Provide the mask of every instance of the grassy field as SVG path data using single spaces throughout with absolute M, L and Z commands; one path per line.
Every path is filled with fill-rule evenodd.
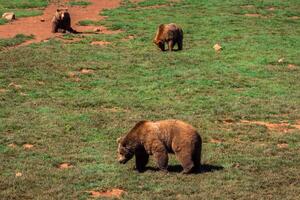
M 123 29 L 122 33 L 111 35 L 89 35 L 74 43 L 67 43 L 57 40 L 6 50 L 0 50 L 0 199 L 88 199 L 90 190 L 102 191 L 117 188 L 125 190 L 124 199 L 297 199 L 300 194 L 300 130 L 295 128 L 300 119 L 300 18 L 300 2 L 296 0 L 277 1 L 273 0 L 260 1 L 244 0 L 229 1 L 213 0 L 196 0 L 168 1 L 147 0 L 138 4 L 123 1 L 121 8 L 103 12 L 107 19 L 98 23 L 114 29 Z M 139 119 L 157 120 L 169 118 L 181 119 L 194 125 L 202 135 L 204 142 L 203 153 L 204 173 L 183 176 L 174 157 L 170 159 L 170 173 L 166 174 L 150 169 L 141 175 L 133 170 L 134 162 L 119 166 L 116 160 L 116 138 L 126 133 Z M 179 52 L 160 52 L 152 42 L 157 26 L 161 23 L 177 22 L 184 29 L 184 50 Z M 257 123 L 242 123 L 249 122 L 288 123 L 288 126 L 270 127 Z M 93 41 L 107 41 L 112 43 L 106 46 L 89 45 Z M 67 169 L 58 169 L 60 163 L 69 163 L 74 167 Z M 216 53 L 213 47 L 218 42 L 224 49 Z M 23 144 L 32 144 L 33 148 L 25 148 Z M 67 39 L 83 36 L 67 35 Z M 149 167 L 156 167 L 152 159 Z M 1 39 L 0 45 L 8 45 Z M 88 73 L 83 73 L 82 69 L 89 69 Z M 0 5 L 6 5 L 3 0 Z
M 26 17 L 42 15 L 42 10 L 37 9 L 40 8 L 42 8 L 48 5 L 48 1 L 52 1 L 50 0 L 0 0 L 0 15 L 1 17 L 3 13 L 8 12 L 14 12 L 16 16 L 16 18 Z M 5 24 L 7 21 L 3 19 L 0 18 L 0 25 Z M 55 0 L 51 0 L 53 1 Z

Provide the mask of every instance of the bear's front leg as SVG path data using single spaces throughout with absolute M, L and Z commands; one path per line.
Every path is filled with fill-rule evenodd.
M 158 168 L 164 172 L 167 172 L 168 164 L 168 155 L 166 151 L 161 151 L 153 153 L 153 155 L 156 161 Z
M 56 33 L 58 31 L 58 27 L 57 23 L 53 22 L 52 21 L 52 26 L 51 31 L 52 33 Z
M 145 168 L 148 162 L 149 158 L 149 157 L 148 153 L 143 149 L 144 150 L 139 150 L 139 151 L 135 153 L 136 161 L 136 168 L 138 172 L 142 172 L 145 171 Z

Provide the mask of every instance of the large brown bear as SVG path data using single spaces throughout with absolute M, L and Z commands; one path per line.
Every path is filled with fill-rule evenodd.
M 174 45 L 177 44 L 178 46 L 178 50 L 182 50 L 183 42 L 183 33 L 182 28 L 175 24 L 176 23 L 171 23 L 169 24 L 161 24 L 158 29 L 155 37 L 153 42 L 163 51 L 165 50 L 165 43 L 169 44 L 168 45 L 168 49 L 169 51 L 173 51 Z
M 57 9 L 53 18 L 52 19 L 52 32 L 55 33 L 59 32 L 62 33 L 70 32 L 71 33 L 79 33 L 71 27 L 71 18 L 67 8 L 62 8 L 64 9 Z
M 136 159 L 136 169 L 140 172 L 144 171 L 150 155 L 153 155 L 160 170 L 167 171 L 168 163 L 168 153 L 174 153 L 177 159 L 181 164 L 183 168 L 183 173 L 189 173 L 200 168 L 202 140 L 194 127 L 182 121 L 171 119 L 169 120 L 165 120 L 153 122 L 151 121 L 144 121 L 138 122 L 128 134 L 118 139 L 118 161 L 123 164 L 124 164 L 135 155 Z

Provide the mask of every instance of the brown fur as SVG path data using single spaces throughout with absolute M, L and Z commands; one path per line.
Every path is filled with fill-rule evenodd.
M 72 30 L 71 23 L 71 19 L 70 15 L 68 11 L 68 9 L 57 9 L 57 10 L 53 18 L 52 19 L 52 32 L 55 33 L 59 32 L 64 33 L 68 32 L 73 33 L 79 33 L 73 29 Z
M 153 42 L 163 51 L 165 50 L 165 42 L 166 44 L 167 42 L 169 51 L 173 51 L 173 49 L 176 43 L 178 46 L 178 50 L 182 50 L 183 42 L 183 32 L 181 28 L 177 25 L 173 23 L 170 24 L 161 24 L 158 29 L 155 37 Z
M 168 153 L 174 153 L 177 159 L 181 164 L 183 168 L 183 173 L 189 173 L 194 169 L 199 169 L 200 165 L 201 157 L 202 141 L 200 136 L 194 127 L 180 120 L 174 120 L 165 120 L 153 122 L 151 121 L 142 121 L 136 124 L 134 128 L 125 136 L 117 140 L 118 144 L 118 161 L 124 164 L 135 155 L 136 159 L 136 167 L 138 171 L 143 171 L 149 159 L 149 155 L 153 155 L 159 168 L 164 171 L 167 171 L 168 163 Z

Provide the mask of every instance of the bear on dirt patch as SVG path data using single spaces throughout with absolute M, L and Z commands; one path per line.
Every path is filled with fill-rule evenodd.
M 117 139 L 118 147 L 118 160 L 121 164 L 125 164 L 129 160 L 135 155 L 136 159 L 136 169 L 140 172 L 144 171 L 150 155 L 153 155 L 156 162 L 160 170 L 167 171 L 168 165 L 168 153 L 174 153 L 177 159 L 181 164 L 183 168 L 183 173 L 189 173 L 195 170 L 199 170 L 201 158 L 202 140 L 194 127 L 182 121 L 171 119 L 169 120 L 165 120 L 153 122 L 151 121 L 140 121 L 131 129 L 127 135 Z
M 178 46 L 178 50 L 182 50 L 183 42 L 183 33 L 182 28 L 175 24 L 176 23 L 171 23 L 169 24 L 161 24 L 158 29 L 155 37 L 153 42 L 163 51 L 165 50 L 165 43 L 167 43 L 169 52 L 170 51 L 173 51 L 173 49 L 176 43 Z
M 78 32 L 74 30 L 71 26 L 71 18 L 67 8 L 62 8 L 64 9 L 57 9 L 57 10 L 53 18 L 52 19 L 52 32 L 55 33 L 59 32 L 62 33 L 70 32 L 71 33 L 78 33 Z

